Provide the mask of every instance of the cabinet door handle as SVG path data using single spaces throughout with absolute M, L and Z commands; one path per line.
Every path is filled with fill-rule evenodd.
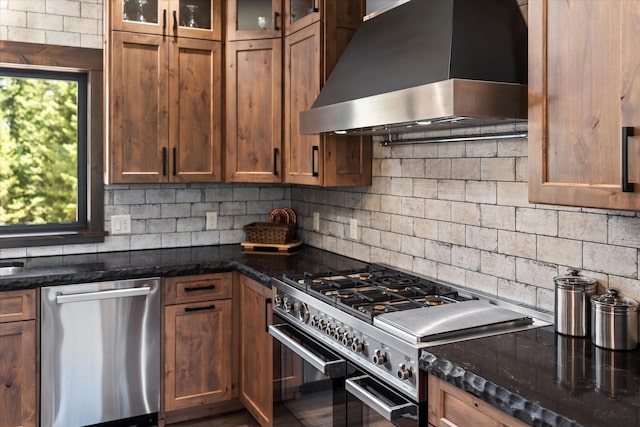
M 162 175 L 165 176 L 167 175 L 167 148 L 163 148 L 162 151 Z
M 319 0 L 314 0 L 313 5 L 313 9 L 311 10 L 315 13 L 319 12 L 318 1 Z
M 206 285 L 208 286 L 194 287 L 185 287 L 184 290 L 186 292 L 198 291 L 207 290 L 212 290 L 216 288 L 216 285 Z
M 271 303 L 272 305 L 272 300 L 271 298 L 267 298 L 265 301 L 265 332 L 269 333 L 269 324 L 268 317 L 270 309 Z
M 177 174 L 177 149 L 174 147 L 172 151 L 173 158 L 172 161 L 173 176 L 176 176 Z
M 319 151 L 319 147 L 317 146 L 313 146 L 312 149 L 312 176 L 314 177 L 318 177 L 319 175 L 318 168 L 316 167 L 317 165 L 317 159 Z
M 163 34 L 165 29 L 166 31 L 167 23 L 167 10 L 165 9 L 163 9 Z
M 215 310 L 215 305 L 208 305 L 210 306 L 194 307 L 185 307 L 184 311 L 187 312 L 203 311 L 208 310 Z
M 175 9 L 173 12 L 173 29 L 174 33 L 176 33 L 178 28 L 177 12 Z
M 278 176 L 278 165 L 277 161 L 279 153 L 279 149 L 278 148 L 274 148 L 274 152 L 273 157 L 274 155 L 273 168 L 273 175 Z
M 622 130 L 622 171 L 622 192 L 634 192 L 634 183 L 629 182 L 628 169 L 628 165 L 629 161 L 628 156 L 628 140 L 630 136 L 634 136 L 634 127 L 623 127 Z
M 278 25 L 278 19 L 280 14 L 276 11 L 275 13 L 274 11 L 274 30 L 277 31 L 280 29 Z

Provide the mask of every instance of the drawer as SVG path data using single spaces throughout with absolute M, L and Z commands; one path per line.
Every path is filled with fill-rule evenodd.
M 29 290 L 21 290 L 0 292 L 0 323 L 35 319 L 36 311 L 36 289 L 31 289 Z
M 232 280 L 233 275 L 230 271 L 226 273 L 220 273 L 190 276 L 174 277 L 164 279 L 164 285 L 165 305 L 179 304 L 220 299 L 226 299 L 231 298 L 232 292 Z

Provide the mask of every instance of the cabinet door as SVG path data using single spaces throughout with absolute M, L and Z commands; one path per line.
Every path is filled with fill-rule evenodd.
M 230 41 L 241 40 L 247 40 L 271 38 L 280 38 L 282 34 L 282 26 L 283 26 L 281 0 L 230 0 L 227 5 L 227 20 L 226 24 L 227 32 L 227 38 Z
M 323 8 L 322 7 L 324 2 L 320 0 L 284 0 L 284 23 L 285 35 L 289 35 L 296 31 L 297 31 L 322 19 Z
M 631 23 L 639 16 L 640 4 L 634 1 L 614 2 L 555 1 L 537 0 L 529 3 L 529 198 L 530 202 L 589 207 L 640 210 L 640 200 L 635 192 L 622 192 L 622 126 L 640 126 L 638 116 L 640 93 L 636 77 L 639 61 L 633 47 L 627 44 L 638 37 L 638 28 Z M 630 138 L 629 182 L 640 182 L 638 170 L 639 144 L 637 138 Z
M 169 24 L 169 19 L 168 12 L 170 0 L 113 0 L 110 11 L 111 19 L 111 30 L 116 30 L 150 34 L 166 34 Z
M 240 324 L 238 329 L 240 336 L 240 399 L 245 407 L 259 423 L 262 427 L 273 426 L 273 366 L 272 339 L 267 330 L 272 318 L 271 295 L 272 290 L 244 276 L 241 276 L 240 297 Z
M 232 346 L 231 321 L 231 299 L 169 306 L 165 306 L 165 362 L 164 407 L 165 411 L 194 407 L 231 399 L 232 387 L 231 381 L 232 375 L 231 362 Z
M 225 181 L 230 182 L 245 182 L 278 183 L 282 181 L 282 158 L 281 154 L 282 138 L 282 97 L 281 93 L 282 71 L 282 52 L 280 39 L 267 39 L 250 41 L 228 42 L 226 48 L 226 136 Z
M 170 34 L 175 36 L 201 39 L 221 41 L 222 33 L 222 15 L 221 0 L 172 0 L 171 9 L 171 20 L 172 30 Z
M 112 183 L 155 183 L 167 181 L 168 116 L 169 112 L 168 97 L 168 85 L 166 68 L 167 54 L 167 45 L 160 36 L 120 32 L 112 32 L 112 60 L 110 74 L 110 155 L 108 160 Z
M 453 426 L 464 427 L 524 427 L 525 424 L 465 391 L 443 381 L 434 376 L 429 374 L 428 379 L 428 422 L 436 427 L 449 427 Z
M 285 175 L 285 181 L 289 183 L 317 185 L 322 185 L 322 166 L 323 138 L 319 135 L 301 135 L 299 131 L 300 126 L 299 115 L 300 111 L 309 109 L 318 95 L 322 84 L 322 25 L 318 22 L 295 33 L 285 38 L 284 111 Z
M 221 132 L 222 120 L 222 61 L 221 42 L 192 39 L 177 38 L 170 41 L 169 64 L 169 115 L 170 119 L 169 134 L 170 161 L 169 182 L 221 182 L 222 142 Z
M 115 30 L 151 34 L 196 38 L 208 40 L 221 40 L 222 31 L 221 12 L 221 0 L 115 0 L 110 4 L 111 30 Z
M 37 418 L 36 405 L 36 363 L 35 320 L 9 323 L 0 323 L 0 383 L 2 387 L 2 393 L 0 393 L 0 427 L 35 427 Z

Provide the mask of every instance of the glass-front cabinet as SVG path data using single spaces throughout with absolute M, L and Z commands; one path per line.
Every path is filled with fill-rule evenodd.
M 282 9 L 282 4 L 281 0 L 230 0 L 227 5 L 227 38 L 232 41 L 274 38 L 281 37 L 283 24 Z
M 114 0 L 112 12 L 111 29 L 141 33 L 165 35 L 212 40 L 221 40 L 221 0 Z
M 285 34 L 288 35 L 301 29 L 321 19 L 320 0 L 285 0 Z

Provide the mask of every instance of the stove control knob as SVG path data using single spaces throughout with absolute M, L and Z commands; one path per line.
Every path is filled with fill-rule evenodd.
M 406 380 L 410 378 L 412 376 L 412 372 L 410 368 L 407 368 L 405 364 L 403 363 L 399 365 L 399 367 L 397 373 L 398 378 L 402 380 Z
M 350 335 L 349 333 L 344 333 L 342 337 L 342 344 L 347 347 L 351 347 L 353 340 Z
M 334 332 L 333 335 L 334 339 L 341 341 L 343 336 L 343 332 L 341 327 L 336 327 Z
M 359 338 L 354 338 L 352 343 L 351 346 L 352 350 L 357 353 L 362 352 L 364 347 L 362 341 L 361 343 Z
M 319 325 L 319 320 L 317 316 L 315 315 L 314 315 L 311 320 L 311 326 L 315 328 L 317 328 Z
M 305 303 L 300 303 L 298 311 L 298 319 L 304 323 L 307 323 L 309 319 L 310 315 L 310 312 L 307 304 Z
M 287 313 L 291 312 L 292 308 L 292 306 L 289 302 L 287 297 L 286 296 L 283 300 L 283 308 Z
M 282 300 L 280 294 L 276 294 L 274 298 L 276 307 L 281 307 L 282 303 Z
M 325 331 L 325 330 L 327 327 L 327 321 L 324 319 L 322 319 L 319 321 L 318 328 L 320 331 Z
M 381 365 L 385 363 L 387 359 L 386 353 L 384 354 L 378 349 L 377 348 L 374 352 L 373 358 L 373 362 L 378 365 Z
M 332 324 L 328 324 L 324 331 L 328 336 L 333 336 L 335 328 L 336 327 Z

